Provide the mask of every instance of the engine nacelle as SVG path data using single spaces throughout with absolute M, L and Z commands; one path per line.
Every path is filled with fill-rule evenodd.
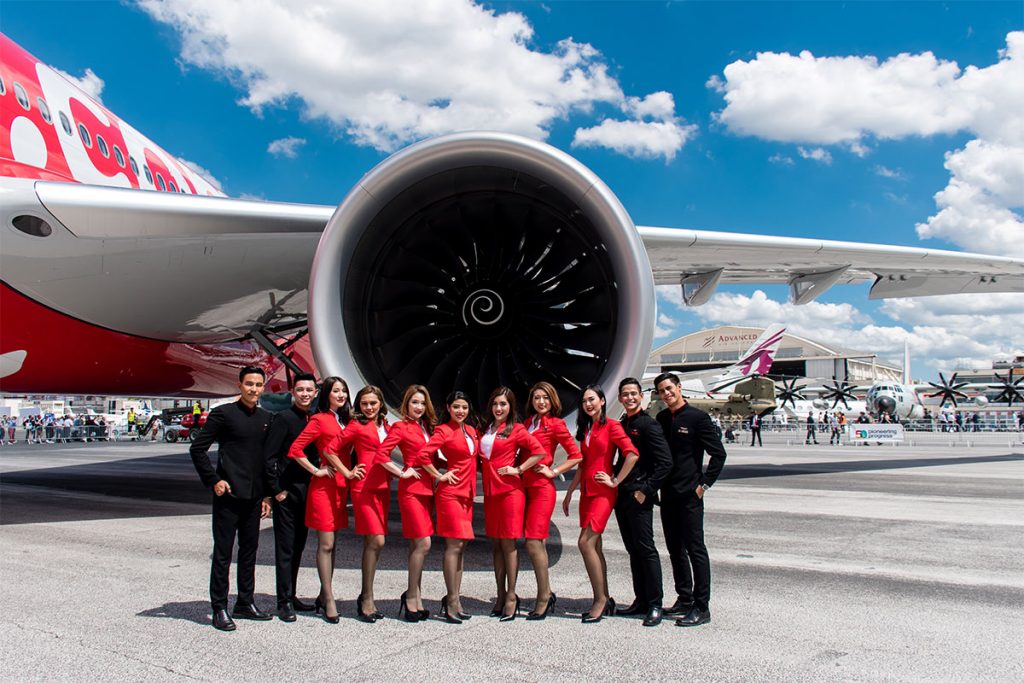
M 593 382 L 612 388 L 623 376 L 636 375 L 645 367 L 653 339 L 655 302 L 653 276 L 644 246 L 628 214 L 613 193 L 594 173 L 570 156 L 543 143 L 503 133 L 470 132 L 417 143 L 389 157 L 363 177 L 332 216 L 319 243 L 310 280 L 309 322 L 313 349 L 320 371 L 381 386 L 389 404 L 396 406 L 407 384 L 426 384 L 438 404 L 453 389 L 464 390 L 482 404 L 493 387 L 509 385 L 523 401 L 527 389 L 537 381 L 549 381 L 558 390 L 567 413 L 573 409 L 583 387 Z

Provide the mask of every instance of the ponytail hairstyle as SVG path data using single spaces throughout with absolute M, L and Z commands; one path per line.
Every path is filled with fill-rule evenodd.
M 578 406 L 578 415 L 576 437 L 577 441 L 581 442 L 585 439 L 587 431 L 592 427 L 593 421 L 591 417 L 583 411 L 583 397 L 588 390 L 593 392 L 600 398 L 603 403 L 600 416 L 598 420 L 598 425 L 604 425 L 607 420 L 606 413 L 607 403 L 604 391 L 600 385 L 596 384 L 591 384 L 586 386 L 581 394 Z
M 511 435 L 516 422 L 518 418 L 516 399 L 514 394 L 510 388 L 503 386 L 499 386 L 490 395 L 487 402 L 487 410 L 486 429 L 489 429 L 495 425 L 495 421 L 493 413 L 493 404 L 498 397 L 504 396 L 509 404 L 509 410 L 502 430 L 497 436 L 500 438 L 506 438 Z
M 382 390 L 378 387 L 374 385 L 367 385 L 362 388 L 357 393 L 353 402 L 355 406 L 355 417 L 361 424 L 365 424 L 369 421 L 367 417 L 362 414 L 360 406 L 361 398 L 368 394 L 372 394 L 376 396 L 381 404 L 377 415 L 375 421 L 378 426 L 382 425 L 386 423 L 386 414 L 388 409 L 383 396 Z
M 432 435 L 438 423 L 437 416 L 431 400 L 429 391 L 425 386 L 418 384 L 413 384 L 406 388 L 403 396 L 400 409 L 400 414 L 403 419 L 411 420 L 413 419 L 409 411 L 409 407 L 411 400 L 417 392 L 424 395 L 425 410 L 423 416 L 419 419 L 419 423 L 428 435 Z
M 456 390 L 448 395 L 445 401 L 445 409 L 441 418 L 441 423 L 446 424 L 452 420 L 450 408 L 455 401 L 460 400 L 466 401 L 469 407 L 468 414 L 463 424 L 474 427 L 478 427 L 478 421 L 472 407 L 472 402 L 469 396 L 464 392 Z

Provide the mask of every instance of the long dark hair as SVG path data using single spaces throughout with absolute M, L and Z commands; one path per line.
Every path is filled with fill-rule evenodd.
M 324 379 L 321 384 L 316 403 L 317 407 L 317 412 L 330 412 L 330 394 L 335 384 L 340 382 L 344 388 L 346 393 L 349 397 L 345 404 L 337 411 L 337 415 L 340 422 L 344 425 L 348 423 L 351 419 L 351 394 L 347 382 L 339 376 L 331 376 Z
M 372 394 L 376 396 L 381 404 L 375 421 L 378 426 L 386 423 L 386 414 L 388 409 L 384 399 L 382 390 L 378 387 L 374 385 L 367 385 L 362 388 L 357 393 L 353 402 L 355 406 L 355 418 L 362 424 L 366 424 L 369 420 L 362 412 L 360 404 L 361 398 L 368 394 Z
M 450 393 L 445 401 L 445 408 L 440 423 L 445 424 L 452 421 L 450 408 L 453 403 L 458 400 L 463 400 L 467 402 L 469 409 L 467 417 L 463 424 L 469 426 L 478 427 L 478 422 L 473 409 L 470 397 L 464 392 L 457 390 Z
M 423 394 L 425 401 L 425 410 L 423 415 L 419 420 L 421 427 L 431 436 L 438 423 L 436 414 L 431 400 L 429 391 L 425 386 L 417 384 L 413 384 L 406 389 L 402 399 L 400 410 L 400 414 L 402 418 L 411 420 L 412 418 L 409 412 L 409 407 L 411 400 L 417 392 Z
M 578 418 L 576 436 L 577 441 L 581 442 L 585 439 L 587 431 L 591 428 L 593 421 L 591 417 L 583 411 L 583 398 L 585 393 L 589 390 L 594 392 L 603 402 L 600 416 L 598 422 L 599 425 L 604 425 L 607 419 L 606 417 L 607 401 L 602 387 L 597 384 L 591 384 L 586 386 L 580 396 L 578 407 Z
M 499 386 L 490 395 L 487 402 L 487 410 L 486 429 L 493 427 L 495 423 L 493 412 L 493 405 L 496 399 L 501 396 L 505 396 L 509 404 L 509 411 L 505 421 L 503 430 L 497 435 L 501 438 L 507 438 L 512 432 L 515 424 L 518 419 L 517 407 L 515 395 L 510 388 L 503 386 Z

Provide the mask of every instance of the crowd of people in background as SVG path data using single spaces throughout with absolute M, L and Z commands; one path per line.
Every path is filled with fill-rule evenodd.
M 74 416 L 66 414 L 62 416 L 48 415 L 32 415 L 19 419 L 12 416 L 0 416 L 0 432 L 5 438 L 0 438 L 0 445 L 13 445 L 18 427 L 23 431 L 26 444 L 45 444 L 68 443 L 72 441 L 96 441 L 109 439 L 109 425 L 103 416 L 84 415 Z

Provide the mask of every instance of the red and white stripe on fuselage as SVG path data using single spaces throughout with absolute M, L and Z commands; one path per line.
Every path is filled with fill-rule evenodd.
M 213 185 L 117 117 L 75 85 L 25 51 L 4 34 L 0 33 L 0 80 L 0 176 L 72 182 L 120 187 L 216 196 L 224 196 Z

